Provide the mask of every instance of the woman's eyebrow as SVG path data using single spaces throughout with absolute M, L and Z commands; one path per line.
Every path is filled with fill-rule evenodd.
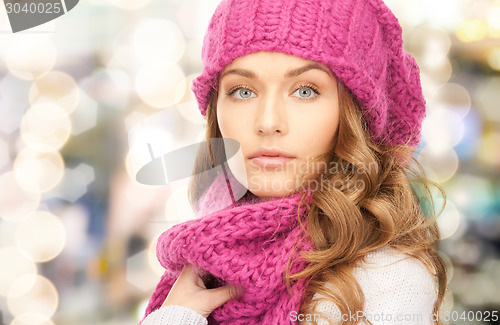
M 315 69 L 322 71 L 326 73 L 332 78 L 331 72 L 320 64 L 316 64 L 312 63 L 302 67 L 288 71 L 284 76 L 284 77 L 288 79 L 297 76 L 310 70 Z M 256 79 L 257 77 L 255 73 L 251 71 L 243 69 L 232 69 L 225 72 L 221 75 L 220 80 L 225 76 L 230 74 L 234 74 L 242 76 L 251 79 Z
M 330 71 L 326 68 L 319 64 L 314 63 L 292 70 L 291 70 L 285 74 L 285 78 L 290 78 L 295 77 L 309 70 L 316 69 L 322 71 L 326 73 L 330 76 L 332 76 Z

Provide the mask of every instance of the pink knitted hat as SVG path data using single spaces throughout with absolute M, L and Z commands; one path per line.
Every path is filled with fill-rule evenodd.
M 402 30 L 396 17 L 381 0 L 222 0 L 211 19 L 203 43 L 202 52 L 203 72 L 193 81 L 192 88 L 200 110 L 205 119 L 210 93 L 218 88 L 219 73 L 236 58 L 259 51 L 280 52 L 325 64 L 348 87 L 361 107 L 372 138 L 377 143 L 417 146 L 420 140 L 421 126 L 425 113 L 425 103 L 420 82 L 419 69 L 414 58 L 403 49 Z

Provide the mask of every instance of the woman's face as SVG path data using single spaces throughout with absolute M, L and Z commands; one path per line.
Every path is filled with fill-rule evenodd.
M 298 176 L 306 172 L 310 175 L 317 174 L 319 165 L 307 167 L 308 160 L 329 151 L 334 145 L 339 118 L 339 105 L 336 78 L 327 67 L 319 63 L 298 57 L 277 52 L 266 52 L 262 51 L 237 58 L 223 70 L 220 76 L 217 106 L 217 118 L 219 127 L 223 137 L 239 141 L 244 158 L 249 190 L 254 194 L 263 198 L 283 196 L 298 191 Z M 276 157 L 276 152 L 258 152 L 262 149 L 276 149 L 282 151 L 282 157 Z

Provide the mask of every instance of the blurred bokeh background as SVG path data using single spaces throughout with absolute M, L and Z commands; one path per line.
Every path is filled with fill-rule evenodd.
M 137 324 L 162 271 L 155 257 L 156 237 L 171 225 L 192 218 L 183 182 L 170 186 L 145 186 L 135 181 L 135 172 L 150 156 L 144 143 L 154 143 L 156 153 L 202 140 L 204 125 L 190 89 L 191 80 L 201 71 L 201 47 L 204 31 L 219 0 L 81 0 L 75 8 L 60 18 L 24 32 L 12 34 L 4 5 L 0 12 L 0 324 Z M 440 250 L 449 270 L 449 286 L 444 309 L 466 318 L 444 324 L 494 324 L 477 319 L 500 307 L 500 0 L 385 0 L 402 23 L 406 50 L 415 56 L 421 68 L 422 80 L 428 107 L 419 154 L 429 176 L 443 187 L 447 194 L 447 206 L 438 221 L 444 238 Z

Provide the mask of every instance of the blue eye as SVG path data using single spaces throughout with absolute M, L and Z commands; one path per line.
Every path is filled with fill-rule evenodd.
M 233 96 L 231 95 L 236 94 L 240 96 L 236 96 L 235 99 L 240 99 L 238 100 L 247 99 L 253 97 L 255 97 L 255 93 L 254 96 L 251 96 L 253 92 L 253 91 L 247 88 L 239 87 L 241 88 L 237 88 L 228 93 L 228 95 Z
M 309 86 L 305 87 L 302 87 L 296 90 L 294 93 L 295 94 L 298 92 L 300 98 L 308 99 L 312 99 L 316 97 L 319 93 L 318 91 Z

